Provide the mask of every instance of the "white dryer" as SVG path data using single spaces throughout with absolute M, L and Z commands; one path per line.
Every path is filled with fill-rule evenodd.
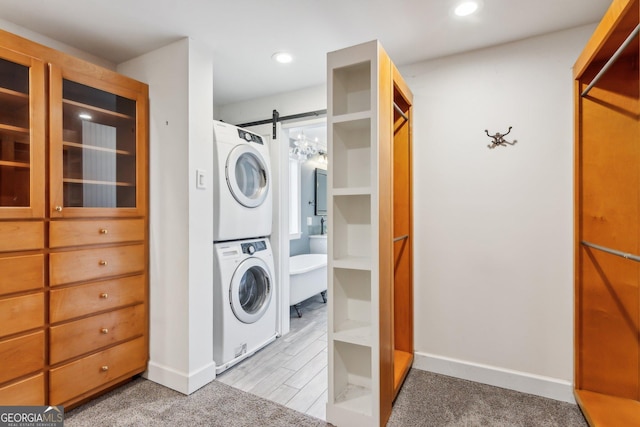
M 214 299 L 213 352 L 217 375 L 243 360 L 276 339 L 277 335 L 276 312 L 276 290 L 273 258 L 269 240 L 262 238 L 218 243 L 214 243 Z
M 214 241 L 216 242 L 267 236 L 271 235 L 272 221 L 272 201 L 269 147 L 261 136 L 233 125 L 213 120 L 214 148 L 214 220 Z

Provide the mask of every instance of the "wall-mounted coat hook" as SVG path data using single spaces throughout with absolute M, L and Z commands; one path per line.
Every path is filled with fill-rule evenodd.
M 488 148 L 492 149 L 498 146 L 515 145 L 517 142 L 517 140 L 510 142 L 504 139 L 504 137 L 510 133 L 512 128 L 511 125 L 508 130 L 505 134 L 497 133 L 493 135 L 489 134 L 488 130 L 485 129 L 486 135 L 493 139 L 492 143 L 488 145 Z

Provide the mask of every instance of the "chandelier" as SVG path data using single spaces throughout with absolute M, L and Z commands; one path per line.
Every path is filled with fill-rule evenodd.
M 326 148 L 319 143 L 318 138 L 314 138 L 314 140 L 307 138 L 304 132 L 300 132 L 289 147 L 289 153 L 290 157 L 298 160 L 299 161 L 304 161 L 318 155 L 326 162 Z

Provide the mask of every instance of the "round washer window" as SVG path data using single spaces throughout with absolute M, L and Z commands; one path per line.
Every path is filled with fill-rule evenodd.
M 258 258 L 248 258 L 240 264 L 233 277 L 230 290 L 230 303 L 235 316 L 241 321 L 245 323 L 253 323 L 260 319 L 270 304 L 271 298 L 271 278 L 263 261 Z
M 265 199 L 267 195 L 269 185 L 269 181 L 267 169 L 265 162 L 259 152 L 249 145 L 241 145 L 236 147 L 231 151 L 227 160 L 226 169 L 226 177 L 228 185 L 233 196 L 243 206 L 251 208 L 259 206 Z

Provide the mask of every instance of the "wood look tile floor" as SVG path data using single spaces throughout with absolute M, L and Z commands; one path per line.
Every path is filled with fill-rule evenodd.
M 327 381 L 327 304 L 323 303 L 322 298 L 319 294 L 301 303 L 302 317 L 298 318 L 294 309 L 290 308 L 290 333 L 278 339 L 249 358 L 219 375 L 217 380 L 233 387 L 259 396 L 326 421 Z

